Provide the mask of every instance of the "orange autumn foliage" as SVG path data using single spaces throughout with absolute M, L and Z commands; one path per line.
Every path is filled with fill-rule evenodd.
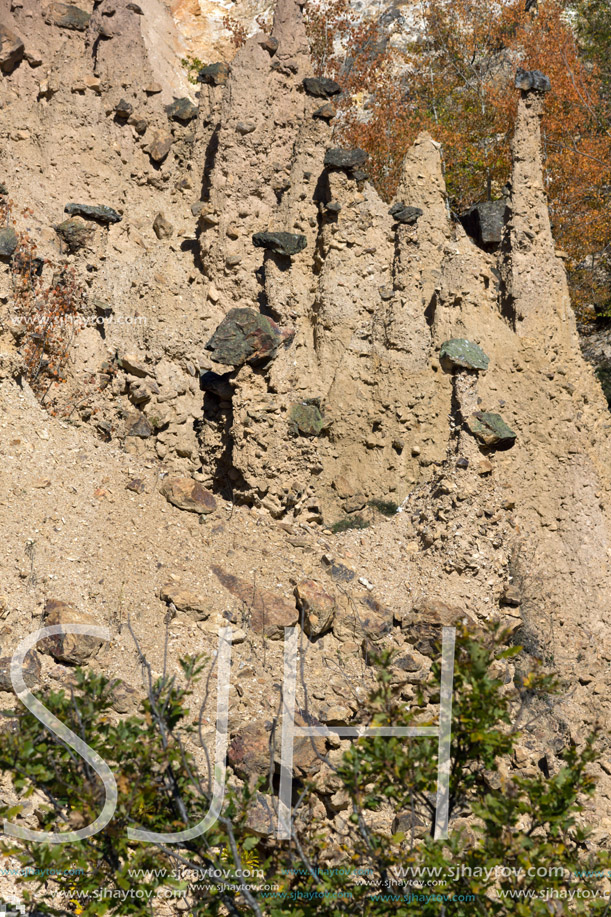
M 85 305 L 85 291 L 76 278 L 75 270 L 64 262 L 56 263 L 38 257 L 36 245 L 27 231 L 17 233 L 18 243 L 10 264 L 12 322 L 19 331 L 18 335 L 25 364 L 25 375 L 34 392 L 44 404 L 51 387 L 65 381 L 70 349 L 75 335 L 80 329 L 79 318 Z M 3 197 L 0 201 L 0 224 L 16 226 L 10 201 Z M 31 211 L 26 209 L 22 215 L 31 215 Z
M 538 10 L 526 13 L 523 0 L 484 3 L 473 0 L 405 0 L 400 7 L 403 23 L 399 42 L 387 41 L 392 28 L 383 30 L 378 20 L 357 20 L 349 0 L 313 0 L 307 11 L 310 40 L 318 71 L 339 80 L 345 91 L 336 129 L 342 142 L 368 150 L 370 178 L 387 201 L 395 194 L 405 153 L 419 132 L 427 129 L 442 144 L 450 204 L 457 214 L 477 201 L 499 197 L 510 174 L 510 143 L 518 98 L 512 83 L 517 67 L 542 70 L 551 80 L 552 91 L 547 97 L 542 129 L 545 176 L 554 233 L 559 246 L 567 251 L 574 303 L 579 313 L 588 305 L 603 310 L 610 297 L 607 277 L 595 269 L 611 239 L 611 114 L 603 97 L 598 70 L 582 57 L 571 22 L 569 5 L 561 0 L 540 0 Z

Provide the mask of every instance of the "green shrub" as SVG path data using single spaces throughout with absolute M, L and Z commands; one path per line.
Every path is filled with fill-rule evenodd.
M 368 528 L 370 523 L 359 514 L 356 514 L 345 518 L 334 523 L 330 527 L 332 534 L 336 534 L 353 529 L 358 530 Z
M 176 831 L 198 822 L 209 806 L 208 785 L 185 744 L 197 727 L 189 725 L 187 705 L 203 666 L 197 656 L 183 661 L 183 680 L 165 677 L 149 682 L 149 694 L 137 715 L 119 718 L 110 709 L 113 687 L 103 676 L 78 671 L 74 695 L 46 690 L 43 699 L 48 708 L 96 749 L 111 766 L 118 786 L 118 804 L 113 821 L 86 841 L 54 845 L 5 841 L 1 852 L 15 856 L 25 868 L 60 872 L 51 880 L 41 875 L 20 878 L 25 900 L 36 904 L 36 913 L 66 914 L 52 902 L 59 889 L 75 913 L 90 917 L 107 914 L 152 915 L 156 892 L 186 892 L 175 912 L 204 917 L 250 915 L 261 917 L 386 917 L 390 912 L 399 917 L 452 917 L 569 914 L 603 915 L 609 903 L 600 894 L 609 854 L 589 852 L 586 830 L 578 825 L 584 799 L 594 791 L 589 765 L 596 759 L 593 734 L 579 751 L 569 743 L 562 754 L 563 764 L 554 774 L 520 775 L 506 767 L 519 736 L 513 727 L 522 696 L 504 683 L 503 670 L 521 648 L 506 647 L 499 634 L 473 635 L 457 632 L 454 678 L 450 788 L 450 836 L 445 842 L 432 840 L 437 767 L 435 738 L 366 737 L 355 741 L 335 769 L 335 785 L 346 793 L 345 827 L 338 834 L 307 806 L 329 796 L 329 785 L 302 784 L 298 813 L 291 843 L 254 835 L 246 824 L 246 812 L 255 792 L 271 791 L 264 781 L 228 792 L 220 820 L 206 835 L 169 846 L 130 842 L 125 831 L 130 824 L 154 831 Z M 35 717 L 21 707 L 15 714 L 14 728 L 0 730 L 0 769 L 12 775 L 14 787 L 26 797 L 35 787 L 49 802 L 38 814 L 41 829 L 60 830 L 90 823 L 101 809 L 102 787 L 83 760 L 47 732 Z M 377 686 L 359 713 L 359 720 L 376 726 L 421 726 L 435 719 L 426 707 L 439 704 L 440 663 L 434 660 L 430 677 L 407 708 L 391 653 L 383 652 L 377 660 Z M 391 836 L 370 818 L 384 806 L 419 827 L 416 839 L 409 828 L 399 826 Z M 223 889 L 209 878 L 188 881 L 175 870 L 179 864 L 195 869 L 230 869 Z M 530 694 L 544 699 L 558 689 L 550 675 L 534 671 L 523 680 Z M 243 891 L 237 869 L 258 864 L 273 892 L 258 889 Z M 427 889 L 423 869 L 437 871 L 434 886 Z M 123 899 L 99 896 L 101 888 L 126 895 Z M 14 821 L 15 810 L 4 806 L 1 815 Z M 507 874 L 491 878 L 496 866 L 503 866 Z

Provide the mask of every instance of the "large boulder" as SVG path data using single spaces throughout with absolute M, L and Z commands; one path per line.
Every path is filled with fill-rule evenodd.
M 231 310 L 222 321 L 206 345 L 206 349 L 211 351 L 212 359 L 216 362 L 237 367 L 247 363 L 253 363 L 273 357 L 282 343 L 290 341 L 294 335 L 293 331 L 282 331 L 272 319 L 247 307 L 238 307 Z
M 10 73 L 20 62 L 24 55 L 25 49 L 23 41 L 10 29 L 6 26 L 0 23 L 0 71 L 4 73 Z
M 61 633 L 52 637 L 46 638 L 39 643 L 39 651 L 52 655 L 57 661 L 75 665 L 82 665 L 97 653 L 103 642 L 100 638 L 83 634 Z M 48 626 L 76 624 L 99 626 L 93 617 L 85 613 L 80 612 L 74 605 L 58 600 L 50 599 L 45 603 L 44 614 L 44 626 Z

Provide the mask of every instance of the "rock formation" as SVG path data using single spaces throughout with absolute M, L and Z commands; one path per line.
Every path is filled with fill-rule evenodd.
M 25 333 L 12 323 L 11 259 L 17 241 L 3 234 L 0 267 L 0 449 L 5 472 L 0 498 L 12 638 L 38 625 L 50 600 L 111 626 L 114 642 L 90 663 L 137 682 L 135 656 L 123 625 L 128 609 L 156 666 L 162 665 L 162 625 L 174 614 L 173 655 L 213 647 L 217 628 L 229 619 L 235 626 L 235 663 L 254 690 L 236 695 L 231 732 L 243 743 L 276 713 L 273 685 L 282 669 L 282 627 L 301 621 L 318 715 L 351 718 L 371 674 L 366 651 L 370 641 L 425 653 L 431 628 L 462 619 L 508 621 L 527 650 L 558 669 L 572 690 L 525 735 L 532 754 L 553 756 L 609 711 L 611 476 L 610 417 L 600 386 L 580 354 L 562 261 L 555 254 L 542 178 L 539 127 L 543 84 L 521 78 L 518 119 L 513 145 L 513 172 L 500 243 L 477 245 L 448 210 L 440 144 L 424 133 L 407 153 L 395 202 L 384 202 L 367 180 L 363 151 L 342 151 L 333 135 L 333 87 L 307 81 L 313 76 L 299 2 L 278 0 L 271 36 L 255 34 L 228 65 L 207 67 L 197 88 L 173 70 L 151 23 L 162 22 L 163 42 L 172 41 L 172 21 L 160 4 L 119 0 L 73 4 L 0 1 L 1 75 L 0 194 L 11 199 L 18 232 L 30 231 L 43 257 L 67 262 L 86 292 L 87 326 L 75 336 L 66 381 L 55 393 L 69 409 L 54 418 L 44 413 L 24 378 Z M 611 781 L 599 768 L 599 839 L 610 829 Z M 59 663 L 44 653 L 43 676 L 56 679 Z M 344 669 L 328 675 L 341 648 Z M 333 539 L 332 525 L 349 530 Z

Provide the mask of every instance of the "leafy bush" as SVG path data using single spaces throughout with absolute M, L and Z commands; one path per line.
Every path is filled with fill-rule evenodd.
M 364 738 L 354 742 L 334 772 L 348 799 L 344 829 L 334 830 L 316 813 L 316 800 L 329 799 L 330 787 L 306 782 L 297 804 L 291 842 L 257 836 L 247 825 L 247 811 L 256 793 L 271 791 L 263 782 L 230 790 L 220 820 L 205 836 L 168 846 L 129 841 L 125 828 L 134 824 L 153 831 L 174 831 L 198 822 L 209 806 L 209 784 L 198 773 L 187 744 L 197 727 L 189 721 L 187 704 L 203 669 L 198 656 L 183 661 L 183 680 L 163 677 L 153 682 L 139 714 L 118 719 L 110 710 L 113 687 L 104 677 L 79 671 L 73 693 L 45 691 L 45 704 L 109 762 L 116 777 L 119 799 L 114 819 L 104 830 L 85 841 L 55 845 L 4 843 L 2 848 L 29 869 L 82 870 L 79 875 L 23 878 L 25 900 L 36 901 L 37 912 L 59 914 L 58 891 L 83 915 L 154 913 L 155 894 L 184 894 L 177 911 L 198 915 L 267 915 L 387 917 L 388 912 L 404 917 L 417 912 L 424 915 L 540 915 L 559 914 L 570 913 L 603 915 L 608 902 L 597 896 L 610 858 L 588 852 L 586 830 L 578 825 L 584 800 L 595 788 L 587 769 L 595 759 L 595 736 L 591 736 L 579 752 L 572 744 L 564 750 L 562 766 L 553 774 L 516 775 L 507 765 L 519 735 L 512 725 L 521 714 L 522 697 L 504 684 L 503 671 L 520 648 L 505 648 L 499 634 L 470 635 L 465 631 L 457 633 L 450 785 L 450 835 L 447 841 L 432 840 L 437 763 L 435 739 Z M 12 775 L 15 787 L 26 796 L 35 786 L 49 801 L 37 814 L 42 828 L 60 830 L 90 823 L 101 809 L 102 786 L 83 761 L 47 733 L 36 718 L 20 708 L 11 727 L 0 732 L 0 768 Z M 366 724 L 421 727 L 437 717 L 440 665 L 437 660 L 410 709 L 401 698 L 402 684 L 387 651 L 377 659 L 378 684 L 361 713 Z M 550 676 L 536 670 L 525 679 L 525 691 L 544 699 L 558 688 Z M 251 882 L 245 890 L 236 870 L 259 863 L 266 884 Z M 391 833 L 371 818 L 381 811 L 399 818 Z M 178 868 L 199 869 L 200 879 L 188 881 Z M 222 884 L 201 870 L 228 870 Z M 124 900 L 100 896 L 101 889 L 126 894 Z M 5 807 L 2 814 L 13 821 L 16 812 Z
M 359 530 L 369 527 L 369 522 L 363 518 L 359 513 L 354 515 L 348 516 L 334 523 L 330 527 L 330 531 L 334 534 L 342 533 L 343 532 L 354 529 Z
M 10 319 L 19 332 L 20 347 L 25 359 L 27 380 L 43 404 L 53 385 L 64 381 L 72 343 L 81 326 L 79 319 L 85 306 L 86 294 L 78 280 L 74 268 L 64 262 L 56 262 L 38 257 L 36 244 L 26 230 L 18 233 L 18 245 L 11 258 L 10 271 L 11 286 Z M 11 202 L 0 196 L 0 222 L 12 223 Z M 32 212 L 26 210 L 24 216 Z
M 397 512 L 398 508 L 398 504 L 392 501 L 386 501 L 378 499 L 373 499 L 369 501 L 369 505 L 385 516 L 390 517 L 394 516 Z

